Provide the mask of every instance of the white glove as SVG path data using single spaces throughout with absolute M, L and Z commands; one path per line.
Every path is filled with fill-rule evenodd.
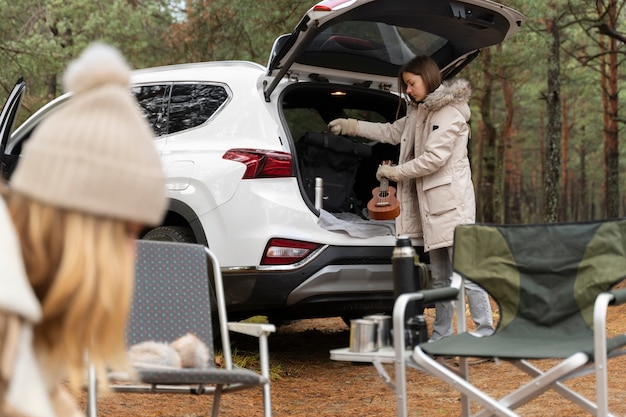
M 341 118 L 332 120 L 328 125 L 329 131 L 333 134 L 337 135 L 356 136 L 358 132 L 358 123 L 356 119 Z
M 395 182 L 398 182 L 398 176 L 396 171 L 396 167 L 388 165 L 380 165 L 376 173 L 376 177 L 379 182 L 383 177 Z

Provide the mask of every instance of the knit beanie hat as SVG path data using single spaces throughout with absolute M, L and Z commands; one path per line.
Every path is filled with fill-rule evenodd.
M 73 93 L 69 100 L 43 120 L 26 143 L 19 163 L 11 179 L 10 188 L 35 200 L 63 208 L 150 225 L 160 224 L 167 205 L 164 176 L 159 157 L 152 142 L 154 136 L 129 88 L 130 68 L 118 50 L 104 44 L 93 44 L 64 73 L 64 89 Z

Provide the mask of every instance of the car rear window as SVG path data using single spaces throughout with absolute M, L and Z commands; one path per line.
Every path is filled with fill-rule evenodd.
M 196 83 L 185 83 L 177 84 L 165 83 L 167 84 L 145 85 L 135 86 L 132 90 L 148 122 L 157 136 L 176 133 L 202 125 L 214 115 L 224 104 L 228 100 L 229 94 L 225 87 L 220 85 Z
M 398 67 L 417 55 L 428 55 L 436 59 L 438 54 L 442 54 L 448 44 L 447 39 L 431 33 L 416 29 L 399 27 L 380 22 L 358 21 L 343 21 L 328 27 L 319 34 L 296 60 L 298 63 L 350 71 L 367 72 L 396 76 Z
M 228 94 L 225 88 L 219 85 L 191 84 L 175 84 L 172 89 L 169 111 L 169 126 L 168 133 L 171 134 L 195 127 L 199 126 L 205 122 L 225 103 L 228 98 Z

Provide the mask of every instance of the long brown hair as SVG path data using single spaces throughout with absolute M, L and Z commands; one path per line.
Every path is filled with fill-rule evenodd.
M 129 311 L 134 279 L 134 258 L 125 222 L 43 204 L 19 194 L 9 192 L 5 198 L 20 240 L 22 254 L 29 280 L 42 306 L 43 317 L 34 330 L 34 347 L 43 359 L 41 365 L 51 378 L 64 378 L 66 372 L 73 390 L 79 389 L 84 379 L 86 357 L 95 365 L 99 381 L 107 381 L 106 374 L 107 369 L 128 370 L 124 332 Z

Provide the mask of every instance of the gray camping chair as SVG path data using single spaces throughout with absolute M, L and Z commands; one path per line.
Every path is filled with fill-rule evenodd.
M 112 382 L 111 387 L 115 392 L 213 394 L 212 416 L 217 417 L 222 394 L 257 387 L 262 387 L 265 417 L 271 416 L 268 335 L 276 330 L 272 324 L 244 323 L 228 323 L 220 267 L 217 259 L 209 249 L 201 245 L 139 240 L 137 244 L 136 274 L 131 313 L 126 334 L 127 345 L 131 346 L 144 341 L 171 342 L 191 331 L 209 347 L 210 367 L 205 369 L 195 368 L 169 369 L 143 367 L 136 369 L 140 382 L 133 384 Z M 260 372 L 236 367 L 232 361 L 229 330 L 259 338 Z M 212 323 L 213 319 L 218 319 L 223 357 L 223 368 L 216 368 L 214 362 Z M 96 416 L 96 381 L 92 366 L 89 371 L 87 410 L 88 416 Z M 211 307 L 216 301 L 216 308 Z
M 474 416 L 517 416 L 514 410 L 551 389 L 594 416 L 608 416 L 608 359 L 625 353 L 626 334 L 607 339 L 606 325 L 607 307 L 626 302 L 626 289 L 610 290 L 626 276 L 626 219 L 609 221 L 581 223 L 533 225 L 470 225 L 457 227 L 455 234 L 453 268 L 455 272 L 454 287 L 441 290 L 428 290 L 400 296 L 395 303 L 393 316 L 395 340 L 399 341 L 395 356 L 398 415 L 404 417 L 408 415 L 405 366 L 411 366 L 433 375 L 460 391 L 462 416 L 470 416 L 470 401 L 474 401 L 482 407 Z M 401 347 L 404 341 L 404 312 L 408 302 L 414 300 L 429 302 L 445 299 L 457 299 L 458 318 L 466 317 L 462 278 L 470 279 L 486 289 L 499 305 L 500 320 L 493 336 L 479 337 L 465 331 L 465 320 L 458 320 L 459 330 L 457 334 L 407 350 Z M 467 363 L 467 357 L 498 358 L 513 364 L 534 379 L 498 400 L 471 383 Z M 595 372 L 595 403 L 562 382 Z M 557 365 L 544 372 L 533 365 L 531 359 L 560 359 Z M 454 369 L 437 360 L 440 356 L 459 356 L 460 367 Z M 490 366 L 488 372 L 495 374 L 499 369 Z

